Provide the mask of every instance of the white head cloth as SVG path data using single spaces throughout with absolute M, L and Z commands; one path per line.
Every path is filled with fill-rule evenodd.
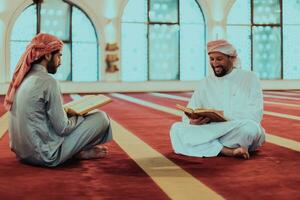
M 207 48 L 208 54 L 215 52 L 219 52 L 229 56 L 233 57 L 234 59 L 233 63 L 234 67 L 240 67 L 240 61 L 237 54 L 235 47 L 226 40 L 222 39 L 218 40 L 216 40 L 208 42 L 207 44 Z

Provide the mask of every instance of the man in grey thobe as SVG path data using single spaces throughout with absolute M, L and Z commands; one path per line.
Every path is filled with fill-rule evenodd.
M 59 39 L 51 35 L 45 34 L 38 34 L 28 46 L 17 67 L 10 87 L 5 100 L 5 106 L 10 112 L 9 126 L 10 140 L 10 146 L 20 160 L 27 163 L 44 166 L 53 167 L 63 163 L 69 159 L 76 157 L 80 159 L 91 159 L 104 157 L 107 152 L 107 148 L 98 145 L 104 143 L 112 139 L 110 121 L 106 113 L 101 111 L 85 116 L 67 116 L 63 108 L 60 91 L 57 81 L 48 73 L 55 74 L 60 62 L 62 43 Z M 15 83 L 19 81 L 19 85 Z M 16 89 L 12 92 L 15 87 Z

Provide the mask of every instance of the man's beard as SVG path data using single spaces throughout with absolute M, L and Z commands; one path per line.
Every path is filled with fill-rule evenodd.
M 53 74 L 55 74 L 57 71 L 58 66 L 56 66 L 53 59 L 51 59 L 48 64 L 47 67 L 48 73 Z
M 220 73 L 218 73 L 216 72 L 214 66 L 213 69 L 214 73 L 216 77 L 222 77 L 226 75 L 227 73 L 227 72 L 223 66 L 218 66 L 222 69 Z

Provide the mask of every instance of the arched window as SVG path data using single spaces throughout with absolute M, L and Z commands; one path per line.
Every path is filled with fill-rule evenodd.
M 282 79 L 285 66 L 283 64 L 283 45 L 284 41 L 281 39 L 284 38 L 282 24 L 282 0 L 270 0 L 266 1 L 250 0 L 236 0 L 229 14 L 227 23 L 228 27 L 228 38 L 238 47 L 242 62 L 242 66 L 246 65 L 246 69 L 252 70 L 257 73 L 261 79 Z
M 206 65 L 205 42 L 206 42 L 204 17 L 200 8 L 196 0 L 177 0 L 173 1 L 153 0 L 130 0 L 125 8 L 122 18 L 122 51 L 121 76 L 123 81 L 171 80 L 198 80 L 205 76 L 206 70 Z
M 230 13 L 227 19 L 227 37 L 229 41 L 233 43 L 237 50 L 238 55 L 241 63 L 240 63 L 242 68 L 247 70 L 251 70 L 251 17 L 250 0 L 237 0 L 234 4 L 230 11 Z
M 282 47 L 281 8 L 281 4 L 280 0 L 262 1 L 252 0 L 252 6 L 253 11 L 252 20 L 252 41 L 253 71 L 257 72 L 262 79 L 282 79 Z
M 284 37 L 283 46 L 284 51 L 283 58 L 283 79 L 300 79 L 300 39 L 299 35 L 300 31 L 300 0 L 286 0 L 282 1 L 283 5 L 283 39 Z
M 61 39 L 64 43 L 63 55 L 62 60 L 62 64 L 55 76 L 58 80 L 67 81 L 98 81 L 100 76 L 99 56 L 98 39 L 94 28 L 88 17 L 80 9 L 66 1 L 58 0 L 44 0 L 43 3 L 32 4 L 25 9 L 17 19 L 13 27 L 10 42 L 10 50 L 11 54 L 10 59 L 10 74 L 11 76 L 20 57 L 27 45 L 37 33 L 42 32 L 52 34 Z

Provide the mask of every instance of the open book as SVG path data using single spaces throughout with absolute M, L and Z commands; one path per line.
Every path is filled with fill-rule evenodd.
M 176 104 L 176 107 L 184 112 L 190 116 L 187 117 L 192 118 L 206 117 L 210 118 L 211 122 L 223 122 L 228 120 L 224 117 L 223 112 L 224 111 L 222 111 L 210 109 L 206 109 L 198 108 L 194 109 L 188 108 L 179 104 Z
M 68 103 L 63 106 L 65 111 L 68 113 L 72 114 L 83 115 L 95 109 L 112 101 L 112 99 L 104 95 L 98 94 L 100 95 L 88 95 L 81 98 L 77 100 L 72 101 Z

